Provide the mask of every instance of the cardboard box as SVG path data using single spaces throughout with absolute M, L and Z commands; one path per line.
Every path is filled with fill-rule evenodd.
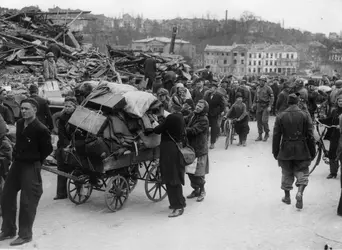
M 109 93 L 92 99 L 88 101 L 88 102 L 85 106 L 96 110 L 100 110 L 104 112 L 109 113 L 115 109 L 122 109 L 125 107 L 126 103 L 125 99 L 122 95 L 118 94 Z

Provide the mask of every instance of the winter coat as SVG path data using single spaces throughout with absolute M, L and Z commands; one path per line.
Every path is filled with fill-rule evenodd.
M 155 59 L 151 58 L 147 58 L 144 63 L 144 73 L 146 78 L 149 78 L 153 80 L 155 79 L 156 75 L 157 68 L 156 67 L 156 63 Z
M 174 142 L 169 135 L 178 143 L 183 141 L 185 128 L 185 124 L 183 116 L 181 113 L 172 113 L 166 117 L 164 121 L 153 130 L 155 134 L 161 134 L 160 153 L 159 161 L 161 173 L 162 183 L 174 185 L 180 184 L 184 185 L 184 181 L 185 167 L 181 165 L 181 160 L 180 160 L 182 156 L 177 146 Z
M 278 96 L 276 103 L 276 111 L 280 113 L 286 110 L 289 106 L 287 102 L 288 102 L 289 91 L 286 89 L 284 90 L 282 90 Z
M 208 115 L 210 117 L 219 117 L 220 114 L 224 111 L 226 106 L 226 102 L 224 96 L 217 92 L 210 92 L 210 89 L 205 95 L 204 99 L 208 102 L 209 106 L 209 110 Z
M 308 113 L 303 111 L 296 105 L 292 105 L 277 116 L 274 127 L 273 136 L 272 148 L 273 154 L 278 160 L 300 160 L 298 161 L 310 160 L 315 156 L 310 154 L 309 147 L 308 148 L 307 139 L 311 145 L 314 144 L 313 129 L 312 122 L 310 117 Z
M 251 109 L 252 105 L 252 100 L 250 91 L 246 86 L 243 85 L 239 86 L 237 90 L 236 91 L 235 97 L 237 93 L 240 93 L 242 96 L 243 101 L 246 105 L 247 111 L 248 111 Z
M 335 160 L 336 156 L 336 152 L 338 147 L 340 135 L 340 130 L 336 128 L 331 128 L 329 129 L 330 137 L 329 135 L 330 144 L 329 149 L 328 158 L 331 159 Z M 342 113 L 342 108 L 338 107 L 338 108 L 333 109 L 330 116 L 329 117 L 325 119 L 321 119 L 320 122 L 329 126 L 334 125 L 339 125 L 339 117 Z
M 41 123 L 42 123 L 48 128 L 51 130 L 53 129 L 53 123 L 51 113 L 49 106 L 49 104 L 47 100 L 35 94 L 31 95 L 30 98 L 32 98 L 36 100 L 38 104 L 37 117 Z
M 190 119 L 188 124 L 186 128 L 186 133 L 190 146 L 194 148 L 196 156 L 197 157 L 204 156 L 202 155 L 208 154 L 208 139 L 209 121 L 207 115 L 209 108 L 207 105 L 201 113 L 194 113 L 192 117 Z
M 7 124 L 14 124 L 14 118 L 9 108 L 7 107 L 2 104 L 0 104 L 0 113 L 3 118 Z
M 204 97 L 205 92 L 209 89 L 205 87 L 203 87 L 203 89 L 201 91 L 197 89 L 197 88 L 192 91 L 192 98 L 196 106 L 196 104 L 197 104 L 199 100 L 203 99 Z

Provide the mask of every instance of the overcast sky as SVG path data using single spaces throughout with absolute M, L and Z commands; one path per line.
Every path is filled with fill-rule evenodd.
M 136 14 L 142 14 L 144 18 L 157 19 L 168 19 L 178 17 L 205 17 L 209 14 L 213 17 L 220 19 L 224 18 L 226 9 L 227 9 L 229 18 L 238 18 L 244 10 L 250 11 L 264 19 L 269 21 L 278 22 L 284 19 L 286 28 L 291 27 L 314 32 L 321 32 L 327 34 L 330 32 L 336 32 L 340 33 L 342 29 L 342 0 L 95 0 L 29 0 L 1 0 L 0 6 L 11 8 L 21 8 L 30 5 L 37 5 L 43 10 L 56 6 L 63 8 L 90 10 L 94 14 L 104 14 L 111 17 L 117 16 L 123 13 Z

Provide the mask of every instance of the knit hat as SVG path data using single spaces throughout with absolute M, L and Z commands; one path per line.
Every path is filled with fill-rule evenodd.
M 300 94 L 298 93 L 293 94 L 295 93 L 291 94 L 288 96 L 288 103 L 289 105 L 294 104 L 298 104 L 299 100 L 299 98 Z
M 31 93 L 35 93 L 38 92 L 38 86 L 34 84 L 31 84 L 29 88 L 29 92 Z
M 20 104 L 21 105 L 24 103 L 29 103 L 37 108 L 38 111 L 39 106 L 38 102 L 34 99 L 32 98 L 28 98 L 23 100 L 22 100 Z

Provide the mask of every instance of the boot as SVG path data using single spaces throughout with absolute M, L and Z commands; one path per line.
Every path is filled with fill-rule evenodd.
M 199 196 L 200 194 L 200 189 L 196 189 L 194 190 L 193 190 L 191 194 L 187 196 L 187 199 L 191 199 Z
M 241 146 L 242 144 L 242 139 L 240 135 L 239 136 L 239 144 L 238 142 L 237 146 Z
M 296 195 L 296 200 L 297 200 L 296 204 L 296 208 L 301 209 L 303 208 L 303 194 L 305 187 L 304 185 L 301 185 L 298 187 L 298 191 Z
M 337 174 L 334 174 L 330 173 L 326 178 L 328 179 L 337 178 Z
M 269 137 L 269 133 L 266 133 L 264 138 L 263 141 L 266 142 L 267 141 Z
M 259 134 L 259 135 L 255 141 L 262 141 L 262 134 Z
M 211 144 L 209 148 L 210 149 L 214 149 L 215 148 L 215 144 Z
M 282 202 L 289 205 L 291 204 L 290 191 L 283 191 L 285 192 L 285 196 L 282 198 Z
M 242 143 L 243 147 L 246 147 L 247 143 L 246 145 L 246 141 L 245 139 Z
M 199 196 L 198 196 L 196 201 L 198 202 L 202 202 L 204 199 L 206 195 L 206 193 L 204 188 L 205 187 L 201 188 Z

